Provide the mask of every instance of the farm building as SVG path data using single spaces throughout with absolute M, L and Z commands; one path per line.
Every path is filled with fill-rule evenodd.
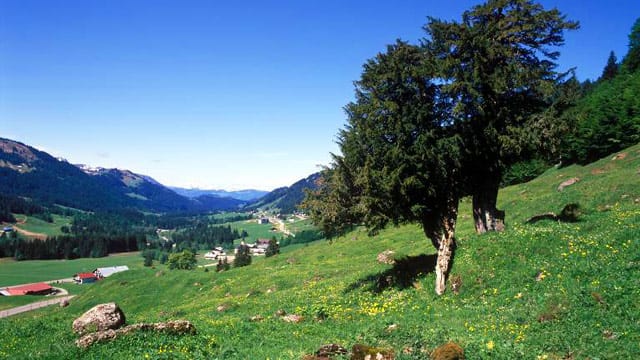
M 79 274 L 75 274 L 73 278 L 76 283 L 80 284 L 93 283 L 97 281 L 98 277 L 93 273 L 77 273 Z
M 54 289 L 49 285 L 45 283 L 36 283 L 32 284 L 24 285 L 20 286 L 8 287 L 0 290 L 0 294 L 4 296 L 10 296 L 33 295 L 47 295 L 53 293 Z
M 106 267 L 98 268 L 93 271 L 93 274 L 98 278 L 103 278 L 108 277 L 116 273 L 125 271 L 129 270 L 128 266 L 115 266 L 111 267 Z
M 270 222 L 268 218 L 264 217 L 262 218 L 257 219 L 257 223 L 260 224 L 269 224 Z

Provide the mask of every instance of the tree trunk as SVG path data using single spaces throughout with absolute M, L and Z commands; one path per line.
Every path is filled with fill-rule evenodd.
M 504 231 L 504 219 L 505 215 L 504 211 L 498 210 L 496 207 L 499 184 L 499 177 L 497 182 L 485 181 L 482 186 L 475 190 L 472 199 L 473 215 L 476 233 L 481 234 L 490 231 Z
M 441 295 L 446 291 L 446 281 L 448 277 L 450 267 L 455 249 L 454 228 L 448 228 L 444 230 L 439 245 L 435 273 L 436 273 L 435 290 L 436 294 Z
M 423 221 L 423 229 L 427 237 L 431 240 L 434 247 L 438 250 L 435 271 L 436 276 L 435 287 L 436 294 L 441 295 L 446 291 L 446 282 L 454 254 L 456 245 L 455 240 L 455 227 L 457 219 L 458 209 L 458 198 L 448 199 L 446 207 L 437 212 L 430 213 Z

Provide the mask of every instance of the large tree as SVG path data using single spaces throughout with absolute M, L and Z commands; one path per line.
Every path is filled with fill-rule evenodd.
M 305 204 L 315 222 L 321 225 L 328 235 L 337 233 L 354 223 L 363 223 L 374 233 L 388 224 L 415 223 L 422 225 L 424 232 L 438 252 L 436 271 L 436 292 L 441 295 L 445 290 L 445 281 L 455 247 L 454 233 L 457 217 L 459 198 L 463 191 L 460 165 L 460 140 L 454 124 L 449 122 L 450 103 L 441 96 L 436 74 L 435 59 L 431 59 L 421 48 L 402 42 L 398 42 L 365 64 L 361 79 L 356 82 L 356 100 L 345 107 L 349 122 L 339 134 L 339 145 L 343 155 L 334 155 L 333 164 L 323 172 L 323 181 L 315 192 L 309 194 Z
M 447 22 L 431 18 L 425 28 L 429 41 L 425 42 L 426 47 L 440 61 L 445 91 L 454 103 L 453 121 L 463 124 L 462 133 L 464 140 L 464 168 L 471 182 L 473 215 L 477 233 L 503 229 L 504 213 L 496 208 L 498 190 L 504 169 L 520 159 L 523 142 L 530 142 L 531 133 L 526 130 L 536 118 L 535 114 L 539 113 L 553 102 L 556 87 L 564 76 L 556 71 L 557 47 L 563 44 L 563 34 L 565 30 L 578 28 L 578 23 L 567 20 L 557 9 L 547 10 L 532 0 L 490 0 L 463 13 L 462 22 Z

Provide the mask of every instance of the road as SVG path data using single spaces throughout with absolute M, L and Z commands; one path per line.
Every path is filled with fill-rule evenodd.
M 0 311 L 0 318 L 2 318 L 33 310 L 52 305 L 59 304 L 64 301 L 72 298 L 76 295 L 70 295 L 68 296 L 56 297 L 56 298 L 44 301 L 37 302 L 5 310 Z

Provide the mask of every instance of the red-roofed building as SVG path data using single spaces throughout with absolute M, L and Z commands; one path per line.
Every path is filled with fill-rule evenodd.
M 21 285 L 23 286 L 8 287 L 4 289 L 0 290 L 0 294 L 7 296 L 35 295 L 46 295 L 51 293 L 55 290 L 51 286 L 45 283 L 33 283 L 35 284 Z
M 93 273 L 79 273 L 74 275 L 74 281 L 79 284 L 92 283 L 97 281 L 98 280 L 97 276 Z

